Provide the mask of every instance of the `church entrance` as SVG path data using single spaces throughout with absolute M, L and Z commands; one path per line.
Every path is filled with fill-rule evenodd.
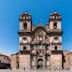
M 37 63 L 37 67 L 38 69 L 43 68 L 43 60 L 42 59 L 38 59 Z

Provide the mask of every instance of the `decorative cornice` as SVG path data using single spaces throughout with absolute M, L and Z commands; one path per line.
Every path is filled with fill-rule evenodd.
M 29 54 L 30 56 L 30 51 L 22 51 L 24 50 L 20 51 L 20 54 L 27 54 L 25 55 Z
M 63 51 L 61 50 L 52 50 L 51 53 L 54 54 L 62 54 Z
M 53 42 L 49 44 L 54 45 L 62 45 L 62 43 L 61 42 L 55 43 Z

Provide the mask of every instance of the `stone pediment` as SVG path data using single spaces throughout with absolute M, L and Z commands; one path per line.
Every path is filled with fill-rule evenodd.
M 36 31 L 40 31 L 41 30 L 47 32 L 45 28 L 46 27 L 40 26 L 36 27 L 32 32 L 32 34 L 36 33 Z
M 39 42 L 46 43 L 46 41 L 48 41 L 48 36 L 45 28 L 41 26 L 37 27 L 33 32 L 32 39 L 33 44 L 34 42 L 39 43 Z M 47 42 L 47 43 L 48 43 L 49 42 Z

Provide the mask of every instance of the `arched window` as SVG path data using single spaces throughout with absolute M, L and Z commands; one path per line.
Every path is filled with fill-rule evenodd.
M 56 36 L 55 35 L 54 40 L 58 41 L 56 40 L 58 40 L 60 39 Z
M 27 29 L 27 24 L 26 21 L 23 25 L 24 29 Z
M 25 47 L 24 45 L 23 50 L 26 50 L 26 46 Z
M 57 29 L 57 22 L 54 22 L 54 29 Z
M 17 70 L 19 67 L 19 62 L 17 62 Z
M 43 66 L 43 59 L 38 59 L 38 60 L 37 64 L 38 62 L 37 68 L 42 68 Z
M 27 37 L 23 37 L 23 40 L 27 40 Z
M 55 46 L 55 50 L 57 50 L 57 46 Z

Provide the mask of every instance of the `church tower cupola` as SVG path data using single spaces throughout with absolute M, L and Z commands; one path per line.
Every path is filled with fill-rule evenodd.
M 61 16 L 61 14 L 60 16 L 58 12 L 54 12 L 50 15 L 50 19 L 48 20 L 61 20 L 62 19 Z
M 27 12 L 26 11 L 20 16 L 20 20 L 31 20 L 31 15 Z

